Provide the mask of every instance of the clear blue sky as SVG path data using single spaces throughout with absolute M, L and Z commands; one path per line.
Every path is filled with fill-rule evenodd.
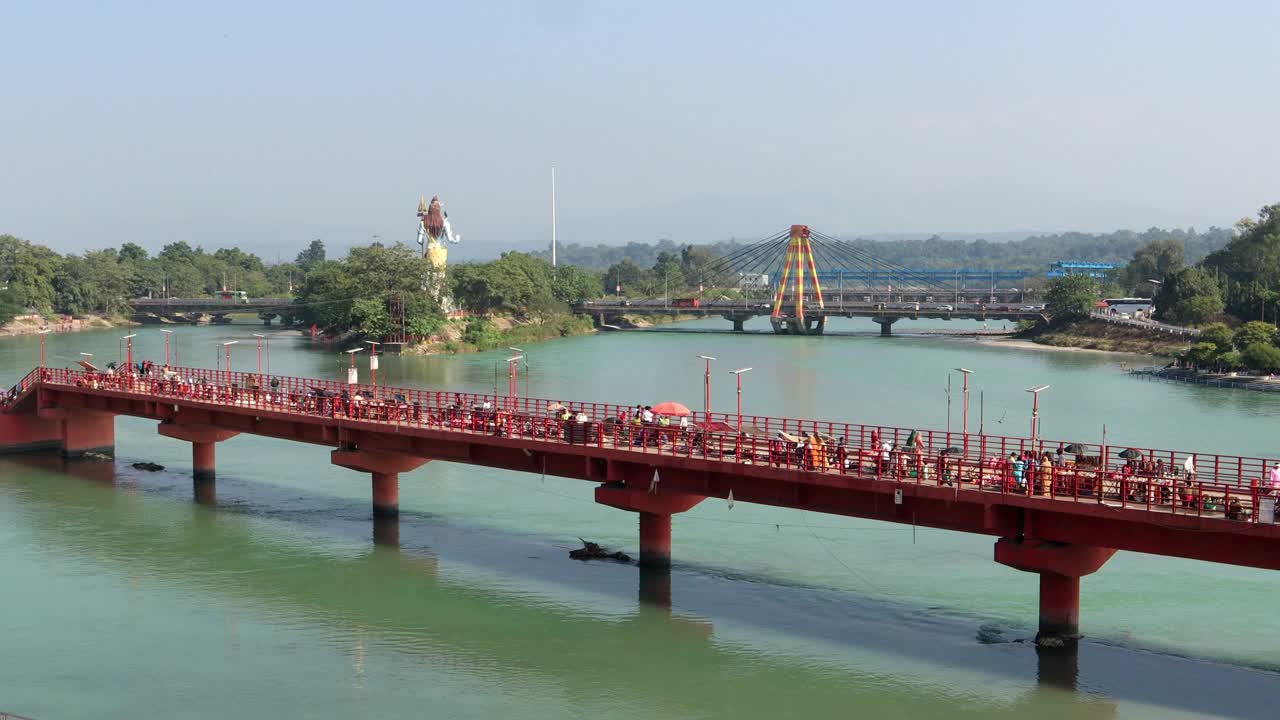
M 557 166 L 561 241 L 617 243 L 666 237 L 685 242 L 767 234 L 795 221 L 833 233 L 984 232 L 1226 224 L 1280 199 L 1280 101 L 1278 94 L 1280 3 L 1270 2 L 494 2 L 437 2 L 12 2 L 0 12 L 0 229 L 65 251 L 135 241 L 152 248 L 180 239 L 209 246 L 236 244 L 287 257 L 315 236 L 338 248 L 380 237 L 412 241 L 418 193 L 440 193 L 464 239 L 463 256 L 543 244 L 549 237 L 549 167 Z

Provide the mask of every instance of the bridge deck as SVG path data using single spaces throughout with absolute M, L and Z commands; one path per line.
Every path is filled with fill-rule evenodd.
M 861 478 L 898 486 L 905 484 L 951 488 L 955 492 L 991 494 L 1055 504 L 1086 505 L 1199 518 L 1223 518 L 1232 501 L 1240 502 L 1241 527 L 1257 524 L 1259 501 L 1273 491 L 1263 481 L 1277 460 L 1171 450 L 1137 449 L 1143 458 L 1162 467 L 1134 470 L 1118 453 L 1126 449 L 1078 443 L 1076 457 L 1058 465 L 1041 467 L 1020 480 L 1004 458 L 1033 449 L 1028 438 L 923 430 L 909 443 L 913 430 L 887 426 L 750 415 L 742 416 L 743 433 L 733 432 L 739 419 L 733 414 L 713 413 L 685 427 L 638 426 L 630 423 L 632 408 L 610 403 L 570 402 L 568 407 L 593 419 L 586 423 L 554 421 L 548 400 L 345 384 L 327 380 L 290 377 L 259 378 L 256 374 L 176 367 L 172 379 L 54 369 L 31 373 L 18 385 L 19 393 L 0 407 L 15 409 L 31 391 L 41 388 L 189 403 L 246 413 L 272 413 L 372 425 L 396 434 L 412 427 L 460 435 L 607 449 L 656 467 L 677 460 L 704 460 L 721 465 L 767 467 L 808 475 Z M 1040 439 L 1033 448 L 1040 456 L 1067 444 Z M 1188 477 L 1182 467 L 1188 457 L 1194 457 L 1195 474 Z M 827 439 L 819 445 L 797 439 L 811 433 Z

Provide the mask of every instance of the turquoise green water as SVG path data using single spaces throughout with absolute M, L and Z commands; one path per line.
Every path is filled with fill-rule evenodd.
M 1270 717 L 1280 659 L 1273 573 L 1123 553 L 1083 583 L 1082 626 L 1089 637 L 1074 661 L 1038 659 L 1033 646 L 1036 579 L 991 562 L 991 539 L 712 500 L 675 519 L 669 608 L 661 602 L 663 581 L 624 564 L 571 562 L 566 554 L 580 536 L 635 552 L 636 517 L 593 504 L 590 484 L 435 462 L 402 477 L 399 546 L 373 545 L 367 476 L 330 466 L 324 449 L 243 436 L 218 446 L 218 506 L 192 503 L 189 446 L 157 435 L 153 422 L 117 420 L 117 462 L 66 465 L 54 458 L 0 459 L 0 569 L 5 651 L 0 657 L 0 709 L 36 717 L 351 717 L 690 718 L 865 715 L 871 717 Z M 745 411 L 944 428 L 948 367 L 973 368 L 971 427 L 982 413 L 987 432 L 1016 435 L 1028 430 L 1028 386 L 1050 383 L 1041 403 L 1043 435 L 1097 441 L 1104 422 L 1114 442 L 1277 456 L 1272 437 L 1280 401 L 1260 394 L 1152 384 L 1124 377 L 1116 355 L 1019 350 L 961 339 L 877 338 L 871 322 L 843 321 L 831 328 L 852 336 L 789 338 L 699 332 L 727 324 L 709 320 L 681 326 L 689 332 L 614 333 L 528 347 L 530 394 L 545 397 L 701 403 L 702 353 L 717 356 L 712 404 L 726 410 L 734 401 L 728 368 L 753 366 L 744 383 Z M 389 383 L 488 391 L 504 352 L 455 357 L 382 359 Z M 340 378 L 345 357 L 292 334 L 271 332 L 273 372 Z M 232 365 L 247 370 L 256 364 L 250 325 L 178 330 L 183 364 L 213 365 L 220 341 L 239 339 Z M 50 365 L 69 365 L 84 350 L 102 361 L 116 357 L 118 332 L 50 337 Z M 35 339 L 0 339 L 0 380 L 10 383 L 39 361 Z M 161 357 L 161 333 L 142 328 L 134 348 L 139 357 Z M 139 459 L 161 462 L 167 471 L 145 474 L 128 466 Z M 894 331 L 974 324 L 898 323 Z

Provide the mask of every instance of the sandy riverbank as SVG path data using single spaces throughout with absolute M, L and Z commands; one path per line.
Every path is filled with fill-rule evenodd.
M 11 337 L 27 335 L 34 335 L 46 330 L 52 333 L 62 333 L 111 328 L 131 324 L 122 320 L 111 320 L 98 316 L 85 316 L 80 318 L 60 317 L 49 319 L 36 315 L 16 316 L 13 321 L 0 327 L 0 337 Z
M 1052 345 L 1039 343 L 1015 337 L 1006 336 L 994 338 L 986 337 L 978 338 L 977 342 L 1003 347 L 1026 350 L 1062 352 L 1079 353 L 1094 353 L 1121 356 L 1131 356 L 1138 355 L 1155 357 L 1154 355 L 1123 350 L 1107 350 L 1087 347 Z

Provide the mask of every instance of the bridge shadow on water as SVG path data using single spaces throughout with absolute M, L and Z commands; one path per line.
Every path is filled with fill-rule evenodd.
M 718 713 L 787 716 L 799 708 L 825 715 L 880 703 L 906 717 L 1114 717 L 1119 699 L 1191 712 L 1246 718 L 1270 716 L 1268 699 L 1280 686 L 1280 677 L 1268 672 L 1083 641 L 1077 650 L 1037 649 L 1024 638 L 1004 642 L 1005 630 L 975 627 L 976 621 L 870 596 L 685 565 L 660 573 L 621 563 L 577 563 L 549 538 L 464 525 L 429 513 L 402 513 L 398 521 L 374 523 L 366 503 L 236 477 L 220 476 L 213 507 L 192 503 L 192 480 L 183 472 L 137 473 L 123 461 L 66 463 L 54 456 L 28 456 L 0 461 L 50 473 L 0 481 L 0 488 L 32 522 L 41 543 L 72 549 L 107 565 L 119 563 L 196 591 L 268 604 L 320 625 L 394 640 L 395 647 L 424 655 L 479 653 L 510 671 L 542 675 L 576 696 L 591 696 L 599 682 L 584 667 L 607 669 L 612 691 L 644 698 L 669 717 L 705 712 L 689 698 L 704 698 Z M 489 586 L 466 571 L 451 579 L 452 568 L 464 567 L 572 590 L 574 603 Z M 739 639 L 743 629 L 793 637 L 818 650 L 771 651 Z M 1015 699 L 973 697 L 984 673 L 1003 676 Z M 550 633 L 573 646 L 564 658 L 544 650 Z M 299 531 L 274 537 L 254 527 L 265 519 Z M 582 609 L 591 596 L 613 597 L 622 608 Z M 326 536 L 355 551 L 328 549 Z M 89 481 L 75 487 L 58 473 Z M 727 628 L 718 638 L 713 622 Z

